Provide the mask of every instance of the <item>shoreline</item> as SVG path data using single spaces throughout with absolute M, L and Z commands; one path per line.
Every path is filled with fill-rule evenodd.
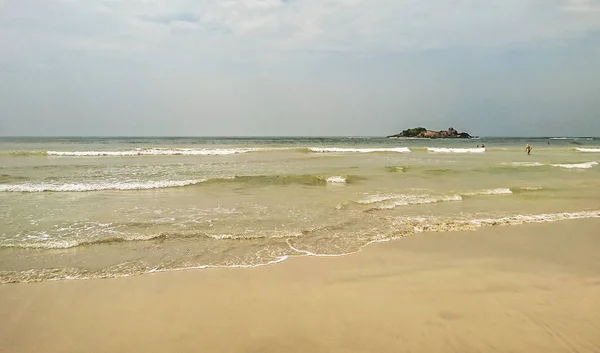
M 422 233 L 383 243 L 373 244 L 354 254 L 337 258 L 308 256 L 293 258 L 273 266 L 163 272 L 130 277 L 79 281 L 54 281 L 0 285 L 0 315 L 5 318 L 0 331 L 0 352 L 58 352 L 73 351 L 100 352 L 163 351 L 258 352 L 474 352 L 478 351 L 545 352 L 581 351 L 592 352 L 600 350 L 600 318 L 597 314 L 600 310 L 600 260 L 594 252 L 600 245 L 596 230 L 600 224 L 599 218 L 503 227 L 485 227 L 473 232 Z
M 159 273 L 164 273 L 194 270 L 227 269 L 246 269 L 264 267 L 279 264 L 294 258 L 313 257 L 344 257 L 353 255 L 364 251 L 371 246 L 381 243 L 387 243 L 397 241 L 407 237 L 419 236 L 425 234 L 468 232 L 479 232 L 484 229 L 498 227 L 511 227 L 532 224 L 544 224 L 577 220 L 587 220 L 600 219 L 600 211 L 587 210 L 587 211 L 511 216 L 496 218 L 487 218 L 455 221 L 451 228 L 447 228 L 443 221 L 438 224 L 434 223 L 427 225 L 420 224 L 418 218 L 412 219 L 406 218 L 415 222 L 413 231 L 390 237 L 372 240 L 362 245 L 356 250 L 345 253 L 331 254 L 314 253 L 310 251 L 297 248 L 286 239 L 287 246 L 296 253 L 281 256 L 263 263 L 222 265 L 201 265 L 178 268 L 151 269 L 141 272 L 116 274 L 112 273 L 104 273 L 104 275 L 87 277 L 83 274 L 77 274 L 77 269 L 65 269 L 68 274 L 40 279 L 36 278 L 18 281 L 1 281 L 5 279 L 1 276 L 0 285 L 9 284 L 41 283 L 51 281 L 80 281 L 125 278 L 149 275 Z M 10 270 L 0 274 L 8 277 Z

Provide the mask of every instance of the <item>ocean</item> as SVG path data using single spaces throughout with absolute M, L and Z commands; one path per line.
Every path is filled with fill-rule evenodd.
M 374 242 L 383 242 L 424 232 L 472 231 L 482 227 L 600 217 L 600 139 L 591 137 L 569 138 L 487 138 L 463 140 L 393 139 L 370 137 L 324 138 L 239 138 L 0 138 L 0 283 L 118 277 L 181 269 L 223 267 L 253 267 L 277 263 L 296 256 L 340 256 L 354 253 Z M 533 148 L 531 155 L 524 153 L 528 142 Z

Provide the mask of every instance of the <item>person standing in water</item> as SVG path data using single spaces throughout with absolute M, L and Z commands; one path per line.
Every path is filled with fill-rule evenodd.
M 532 149 L 532 147 L 528 144 L 527 143 L 526 150 L 526 151 L 529 156 Z

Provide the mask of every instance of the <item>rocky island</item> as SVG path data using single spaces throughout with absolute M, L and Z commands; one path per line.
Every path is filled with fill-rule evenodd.
M 472 136 L 465 132 L 459 132 L 452 127 L 447 130 L 436 131 L 427 129 L 422 127 L 418 127 L 416 128 L 408 129 L 394 135 L 388 136 L 386 137 L 391 138 L 430 138 L 434 139 L 439 138 L 472 138 Z

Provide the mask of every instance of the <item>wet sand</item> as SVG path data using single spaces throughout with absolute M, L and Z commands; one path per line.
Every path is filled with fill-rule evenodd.
M 333 258 L 294 258 L 279 264 L 251 269 L 220 269 L 180 271 L 117 279 L 0 285 L 0 352 L 28 352 L 340 352 L 600 352 L 600 219 L 591 219 L 519 226 L 487 228 L 474 232 L 426 233 L 387 243 L 375 244 L 355 255 Z

